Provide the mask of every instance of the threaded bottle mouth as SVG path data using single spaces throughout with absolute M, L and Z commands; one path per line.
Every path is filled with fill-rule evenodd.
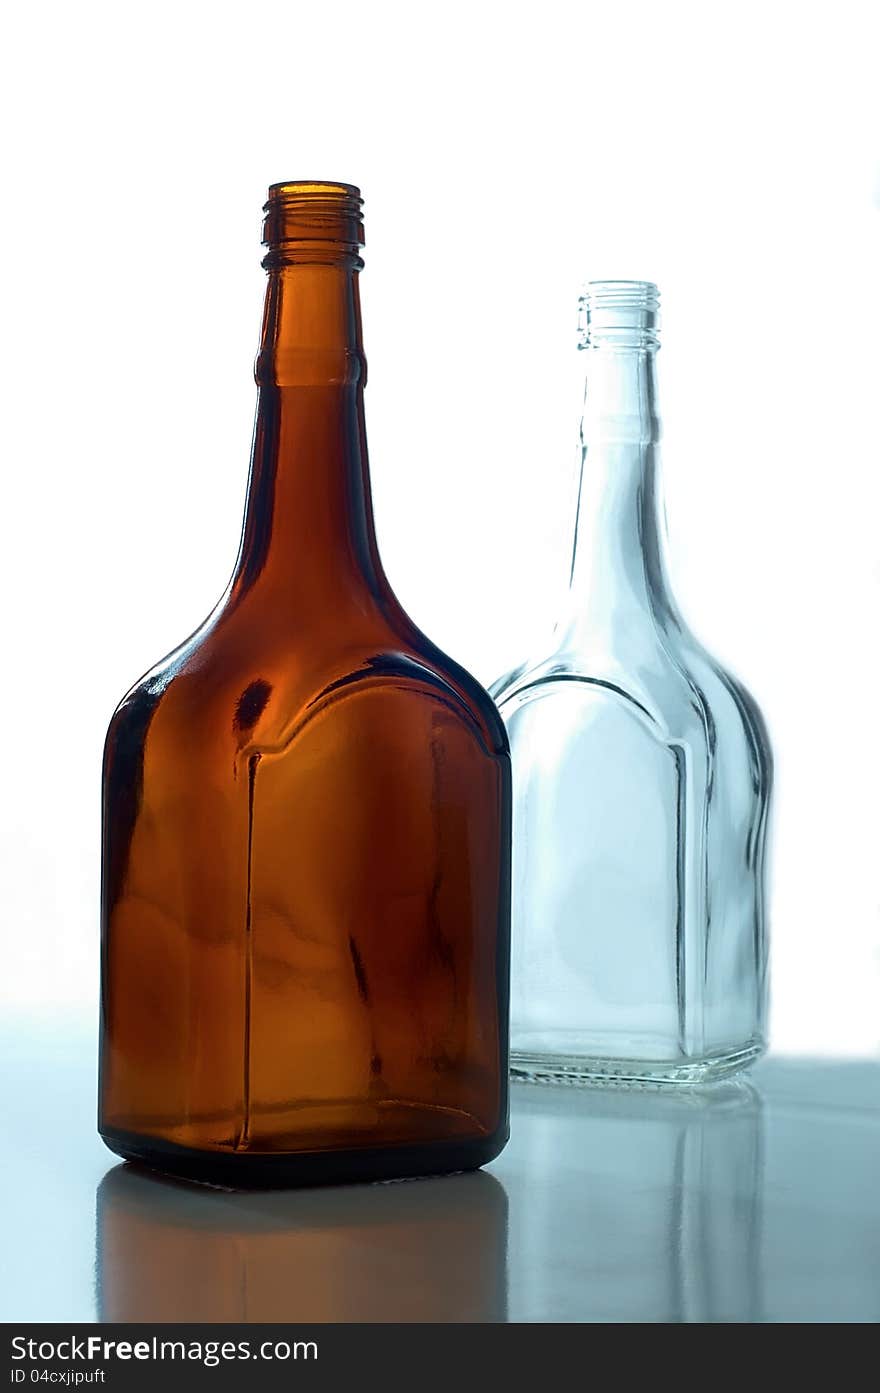
M 269 249 L 262 263 L 268 269 L 304 262 L 362 266 L 359 249 L 365 244 L 361 210 L 363 203 L 359 189 L 354 185 L 332 181 L 303 180 L 282 182 L 271 185 L 263 209 L 264 216 L 262 241 Z
M 660 294 L 656 284 L 648 281 L 602 280 L 586 282 L 579 300 L 579 347 L 588 347 L 593 343 L 601 342 L 622 347 L 655 348 L 659 346 L 660 308 Z

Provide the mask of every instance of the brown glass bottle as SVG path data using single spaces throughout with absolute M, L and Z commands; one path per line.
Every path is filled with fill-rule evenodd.
M 473 1169 L 496 1155 L 506 1141 L 510 795 L 507 739 L 493 703 L 476 682 L 432 645 L 402 612 L 380 566 L 371 511 L 363 406 L 364 370 L 358 292 L 362 230 L 358 190 L 335 182 L 273 185 L 265 209 L 268 287 L 257 373 L 259 399 L 243 535 L 233 580 L 199 631 L 131 689 L 112 718 L 105 747 L 102 943 L 102 1028 L 99 1130 L 111 1150 L 167 1171 L 226 1184 L 292 1184 Z

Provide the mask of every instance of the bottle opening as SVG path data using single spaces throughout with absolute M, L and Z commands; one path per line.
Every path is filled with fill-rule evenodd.
M 363 203 L 359 189 L 354 185 L 332 181 L 302 180 L 271 184 L 263 210 L 264 216 L 262 241 L 269 249 L 262 263 L 268 269 L 304 262 L 320 262 L 361 267 L 360 248 L 365 244 L 361 210 Z
M 660 294 L 656 284 L 648 281 L 603 280 L 587 282 L 579 301 L 579 347 L 585 348 L 596 342 L 605 342 L 623 347 L 655 348 L 659 346 L 660 308 Z

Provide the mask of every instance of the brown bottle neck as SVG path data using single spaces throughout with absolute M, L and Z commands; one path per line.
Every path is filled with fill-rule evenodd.
M 363 351 L 357 263 L 352 258 L 340 257 L 339 261 L 288 264 L 269 270 L 260 349 L 254 369 L 259 387 L 364 386 L 366 363 Z
M 255 370 L 259 393 L 252 460 L 241 548 L 232 588 L 241 595 L 258 586 L 279 601 L 290 599 L 301 608 L 325 611 L 354 603 L 361 608 L 382 584 L 373 525 L 363 407 L 366 366 L 362 345 L 357 266 L 347 257 L 339 261 L 299 262 L 270 269 L 261 342 Z

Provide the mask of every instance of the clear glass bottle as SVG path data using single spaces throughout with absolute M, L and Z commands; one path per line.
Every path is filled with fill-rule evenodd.
M 670 592 L 664 558 L 658 474 L 660 434 L 656 386 L 659 296 L 655 285 L 643 282 L 591 282 L 582 301 L 580 346 L 587 362 L 580 485 L 568 600 L 550 652 L 502 677 L 492 689 L 511 737 L 514 784 L 512 1015 L 511 1060 L 515 1075 L 590 1081 L 698 1083 L 743 1068 L 765 1049 L 767 962 L 764 869 L 771 757 L 763 720 L 751 696 L 704 650 L 683 621 Z

